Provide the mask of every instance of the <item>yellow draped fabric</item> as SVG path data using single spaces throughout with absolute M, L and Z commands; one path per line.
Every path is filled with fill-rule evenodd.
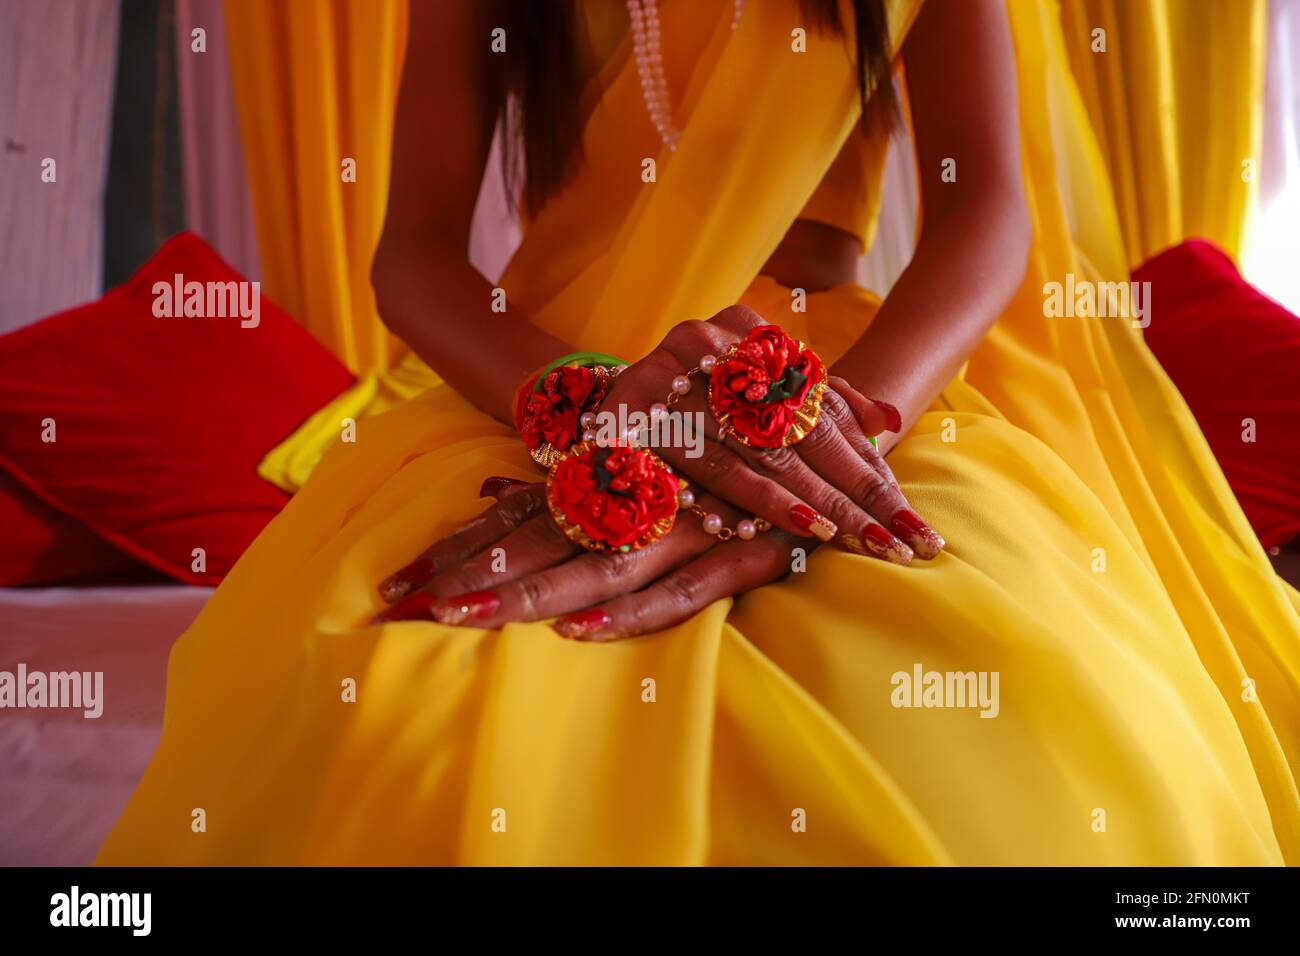
M 383 223 L 389 181 L 392 123 L 405 40 L 406 0 L 315 0 L 308 6 L 285 0 L 225 0 L 231 64 L 263 270 L 263 291 L 305 326 L 355 373 L 390 366 L 406 348 L 389 334 L 378 317 L 368 272 Z
M 1257 187 L 1262 127 L 1266 0 L 1062 0 L 1061 10 L 1070 60 L 1112 181 L 1129 262 L 1134 266 L 1169 246 L 1191 237 L 1209 238 L 1237 259 Z
M 890 456 L 912 501 L 950 540 L 939 559 L 905 568 L 823 547 L 810 555 L 806 571 L 710 608 L 667 632 L 605 646 L 568 643 L 539 622 L 492 631 L 407 622 L 371 628 L 376 582 L 483 508 L 475 490 L 487 474 L 532 475 L 519 441 L 442 385 L 360 424 L 356 443 L 334 445 L 298 495 L 253 545 L 172 652 L 163 735 L 151 765 L 99 855 L 100 863 L 1269 864 L 1300 863 L 1300 624 L 1296 595 L 1274 576 L 1186 408 L 1127 320 L 1044 317 L 1042 286 L 1065 276 L 1122 279 L 1127 261 L 1098 150 L 1069 74 L 1057 8 L 1046 0 L 1011 0 L 1027 194 L 1036 233 L 1025 287 L 968 364 Z M 811 298 L 807 314 L 791 313 L 785 289 L 754 276 L 829 168 L 855 121 L 853 73 L 840 41 L 811 35 L 807 54 L 790 53 L 797 3 L 750 3 L 734 36 L 727 1 L 662 4 L 663 47 L 682 141 L 669 155 L 648 123 L 633 66 L 617 64 L 585 133 L 588 162 L 576 182 L 533 223 L 505 278 L 510 297 L 547 329 L 586 348 L 641 356 L 678 320 L 708 315 L 744 295 L 833 357 L 872 319 L 875 298 L 849 286 Z M 997 672 L 999 712 L 894 707 L 894 674 Z M 903 36 L 913 5 L 893 2 L 895 36 Z M 658 182 L 641 182 L 641 157 L 658 157 Z M 193 832 L 194 808 L 204 808 L 206 832 Z

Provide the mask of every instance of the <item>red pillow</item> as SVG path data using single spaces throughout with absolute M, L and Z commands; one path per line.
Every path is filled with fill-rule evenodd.
M 139 561 L 185 583 L 217 584 L 289 496 L 255 474 L 258 461 L 308 417 L 353 382 L 351 374 L 305 330 L 263 296 L 256 325 L 242 318 L 156 317 L 155 282 L 174 287 L 178 274 L 186 282 L 243 282 L 242 278 L 197 236 L 183 232 L 167 242 L 135 276 L 100 299 L 0 337 L 0 468 L 41 500 Z M 206 568 L 195 571 L 195 549 L 202 548 Z
M 0 528 L 4 529 L 3 541 L 0 545 L 0 587 L 32 586 L 131 581 L 141 580 L 156 574 L 96 535 L 79 521 L 50 507 L 5 473 L 0 472 Z
M 1262 544 L 1267 548 L 1281 547 L 1300 536 L 1300 333 L 1300 318 L 1253 288 L 1241 277 L 1231 259 L 1214 245 L 1201 240 L 1191 240 L 1164 251 L 1135 270 L 1133 280 L 1151 282 L 1153 319 L 1145 331 L 1146 341 L 1187 402 Z M 1254 422 L 1254 442 L 1242 440 L 1250 427 L 1247 418 Z

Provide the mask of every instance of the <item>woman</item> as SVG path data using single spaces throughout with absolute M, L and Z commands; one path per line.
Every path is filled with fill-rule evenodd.
M 1073 108 L 1050 4 L 989 0 L 827 3 L 592 3 L 565 5 L 414 4 L 395 138 L 392 200 L 373 274 L 381 313 L 444 382 L 389 414 L 361 423 L 247 554 L 172 654 L 164 736 L 147 773 L 100 855 L 102 863 L 1008 863 L 1265 864 L 1300 861 L 1300 659 L 1295 595 L 1273 576 L 1189 415 L 1127 321 L 1045 318 L 1044 282 L 1127 278 L 1095 154 Z M 774 528 L 723 542 L 686 510 L 663 539 L 630 554 L 587 553 L 556 528 L 512 420 L 528 373 L 580 348 L 628 360 L 602 404 L 647 409 L 698 361 L 749 335 L 762 316 L 811 346 L 831 373 L 815 436 L 774 454 L 715 438 L 697 461 L 663 448 L 727 528 L 756 515 Z M 902 58 L 925 218 L 914 259 L 883 305 L 852 284 L 852 265 L 871 229 L 885 130 L 900 119 L 888 99 L 887 63 Z M 465 262 L 470 215 L 496 117 L 510 90 L 521 94 L 527 233 L 502 282 L 509 306 Z M 969 675 L 979 700 L 953 698 L 951 675 Z M 888 467 L 863 443 L 877 433 Z M 702 410 L 699 386 L 677 404 Z M 479 491 L 498 502 L 476 518 Z

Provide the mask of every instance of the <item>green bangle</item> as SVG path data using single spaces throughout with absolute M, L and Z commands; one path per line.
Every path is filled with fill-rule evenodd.
M 593 352 L 576 352 L 561 357 L 544 366 L 538 373 L 533 386 L 533 391 L 538 392 L 542 391 L 544 380 L 549 372 L 559 367 L 569 365 L 576 368 L 597 366 L 612 367 L 622 366 L 627 364 L 622 360 L 608 354 Z

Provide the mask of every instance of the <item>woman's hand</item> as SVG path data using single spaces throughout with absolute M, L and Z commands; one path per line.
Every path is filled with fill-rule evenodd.
M 706 404 L 704 380 L 697 375 L 672 410 L 706 423 L 695 450 L 678 443 L 653 446 L 656 452 L 682 474 L 713 494 L 792 533 L 826 541 L 834 539 L 851 551 L 905 564 L 914 556 L 934 558 L 945 543 L 910 507 L 880 452 L 866 439 L 886 430 L 896 431 L 902 426 L 894 407 L 864 397 L 842 378 L 830 377 L 817 427 L 795 446 L 766 450 L 751 448 L 721 437 Z M 601 412 L 648 412 L 653 405 L 666 401 L 673 379 L 696 367 L 704 354 L 719 355 L 754 328 L 766 323 L 746 306 L 732 306 L 707 321 L 687 321 L 674 328 L 655 351 L 620 374 L 603 403 Z
M 498 503 L 461 530 L 434 544 L 423 556 L 379 585 L 381 596 L 392 606 L 375 618 L 375 623 L 420 619 L 449 624 L 495 628 L 514 621 L 536 621 L 565 614 L 552 627 L 564 637 L 587 641 L 608 641 L 662 630 L 683 622 L 713 602 L 777 580 L 790 570 L 791 551 L 799 542 L 775 528 L 747 541 L 737 538 L 723 542 L 703 530 L 698 516 L 683 510 L 669 535 L 649 547 L 625 553 L 587 552 L 565 537 L 546 510 L 544 485 L 491 477 L 484 483 L 483 494 L 496 494 Z M 745 516 L 721 502 L 702 495 L 701 504 L 733 524 Z

